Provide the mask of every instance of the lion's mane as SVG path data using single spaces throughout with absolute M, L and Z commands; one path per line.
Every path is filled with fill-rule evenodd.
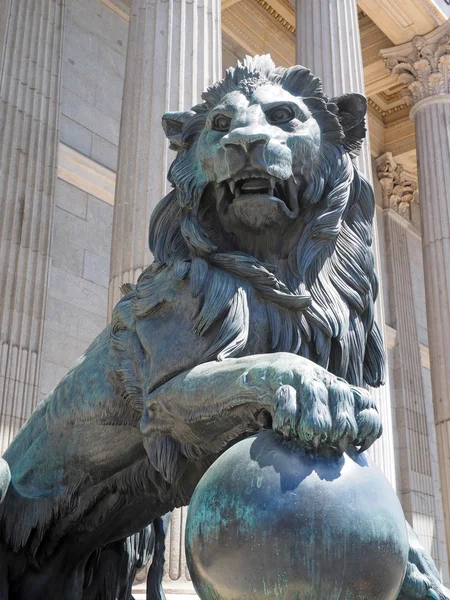
M 374 317 L 374 304 L 378 291 L 372 248 L 372 224 L 375 203 L 371 186 L 353 165 L 352 158 L 358 153 L 365 134 L 364 118 L 356 122 L 346 110 L 346 96 L 330 100 L 323 94 L 320 81 L 304 67 L 276 68 L 268 56 L 250 58 L 227 70 L 225 78 L 208 89 L 202 96 L 204 102 L 183 115 L 182 123 L 172 131 L 166 124 L 166 132 L 177 155 L 170 169 L 169 178 L 174 188 L 156 207 L 151 220 L 149 241 L 155 260 L 153 267 L 143 273 L 137 285 L 133 311 L 138 318 L 152 311 L 155 294 L 152 271 L 164 265 L 171 266 L 181 279 L 189 277 L 192 294 L 201 298 L 202 307 L 193 327 L 200 336 L 220 319 L 222 324 L 218 336 L 203 360 L 221 359 L 243 355 L 247 343 L 253 294 L 258 294 L 266 302 L 271 332 L 272 351 L 287 351 L 301 354 L 355 385 L 379 386 L 383 381 L 385 359 L 382 339 Z M 240 252 L 228 242 L 214 243 L 210 234 L 221 229 L 213 210 L 202 201 L 209 182 L 203 180 L 196 156 L 196 144 L 209 112 L 229 92 L 237 89 L 250 96 L 256 87 L 267 82 L 276 83 L 294 95 L 301 97 L 321 127 L 321 158 L 311 176 L 300 200 L 302 215 L 296 235 L 296 241 L 287 261 L 280 261 L 274 270 L 250 255 Z M 308 294 L 312 301 L 305 309 Z
M 357 152 L 364 134 L 364 123 L 354 123 L 345 110 L 345 99 L 328 100 L 321 90 L 320 82 L 304 67 L 276 68 L 268 57 L 255 57 L 227 71 L 226 76 L 203 95 L 204 102 L 189 112 L 174 132 L 166 131 L 178 153 L 168 175 L 174 189 L 156 206 L 151 220 L 149 243 L 156 261 L 142 273 L 136 285 L 124 285 L 125 295 L 114 309 L 111 327 L 94 342 L 82 360 L 87 360 L 99 345 L 110 345 L 108 378 L 124 399 L 120 421 L 137 427 L 144 407 L 143 385 L 146 356 L 136 331 L 136 320 L 154 312 L 165 301 L 165 291 L 155 276 L 161 269 L 170 268 L 178 279 L 188 279 L 192 295 L 200 299 L 200 309 L 192 325 L 199 337 L 219 323 L 217 336 L 203 357 L 203 361 L 238 357 L 246 353 L 254 298 L 256 294 L 266 303 L 273 351 L 285 351 L 302 354 L 354 385 L 380 385 L 384 376 L 384 355 L 382 339 L 374 319 L 374 304 L 377 294 L 377 280 L 371 247 L 374 200 L 371 186 L 352 164 L 352 155 Z M 239 89 L 249 94 L 264 81 L 274 82 L 295 95 L 301 96 L 320 125 L 322 133 L 322 156 L 301 197 L 302 217 L 290 255 L 272 268 L 251 255 L 240 252 L 227 239 L 220 243 L 220 228 L 213 209 L 201 202 L 209 184 L 204 181 L 198 168 L 195 149 L 208 112 L 231 90 Z M 106 495 L 119 493 L 123 504 L 133 494 L 154 491 L 165 503 L 171 492 L 170 482 L 178 481 L 183 468 L 178 443 L 167 436 L 152 440 L 153 448 L 146 448 L 152 464 L 144 460 L 98 484 L 81 498 L 79 493 L 80 479 L 56 494 L 34 496 L 26 490 L 22 494 L 15 491 L 0 505 L 0 524 L 6 542 L 17 552 L 30 543 L 29 556 L 36 556 L 52 521 L 70 514 L 68 525 Z M 78 384 L 70 372 L 39 410 L 46 411 L 46 424 L 65 419 L 68 425 L 91 414 L 92 406 L 78 395 L 69 412 L 66 400 Z M 185 457 L 195 460 L 206 457 L 196 455 L 197 449 L 186 444 L 182 450 Z M 177 503 L 189 502 L 189 489 L 183 490 L 178 483 Z M 11 452 L 25 455 L 27 439 L 23 434 L 22 445 L 14 446 Z M 51 540 L 54 545 L 65 532 L 58 529 Z M 105 420 L 109 413 L 102 405 L 99 409 Z M 34 431 L 27 425 L 28 436 Z

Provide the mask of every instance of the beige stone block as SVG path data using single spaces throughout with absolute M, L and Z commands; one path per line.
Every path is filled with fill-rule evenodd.
M 58 384 L 64 376 L 68 371 L 70 367 L 63 366 L 59 364 L 52 363 L 47 360 L 43 360 L 41 366 L 40 388 L 41 394 L 46 395 L 50 393 Z
M 91 281 L 108 289 L 109 281 L 109 268 L 110 262 L 109 257 L 100 256 L 85 249 L 84 253 L 83 268 L 82 276 L 85 280 Z
M 85 342 L 87 347 L 103 330 L 106 327 L 107 323 L 106 313 L 101 315 L 80 309 L 80 315 L 78 323 L 78 330 L 77 337 Z
M 81 341 L 86 349 L 93 340 L 106 326 L 106 314 L 100 315 L 94 313 L 87 309 L 84 309 L 49 295 L 47 303 L 47 317 L 45 327 L 45 336 L 44 345 L 53 343 L 53 333 L 65 333 L 72 338 L 76 338 Z
M 58 154 L 58 177 L 63 180 L 84 191 L 110 204 L 114 204 L 114 195 L 116 179 L 115 173 L 83 155 L 71 148 L 63 144 L 60 144 Z
M 91 158 L 115 172 L 117 168 L 118 151 L 118 147 L 114 144 L 95 134 L 93 136 Z
M 60 141 L 66 145 L 78 151 L 87 156 L 90 156 L 92 144 L 92 132 L 78 123 L 69 118 L 65 115 L 61 113 L 60 122 Z
M 60 269 L 58 269 L 52 266 L 50 270 L 50 282 L 51 292 L 54 297 L 58 299 L 101 316 L 106 315 L 107 301 L 107 295 L 104 288 L 96 284 L 77 277 Z
M 86 348 L 85 342 L 69 335 L 66 332 L 62 331 L 53 330 L 51 337 L 51 343 L 47 342 L 43 349 L 43 360 L 50 363 L 69 369 L 80 356 L 85 352 Z
M 102 3 L 98 0 L 91 2 L 76 2 L 77 10 L 72 11 L 71 20 L 71 24 L 88 33 L 97 41 L 115 51 L 125 55 L 126 49 L 127 32 L 128 30 L 127 23 L 116 14 L 109 15 Z
M 76 245 L 71 243 L 70 239 L 67 238 L 60 234 L 53 235 L 51 250 L 51 255 L 52 265 L 57 268 L 65 271 L 79 277 L 82 276 L 83 268 L 83 249 Z
M 100 14 L 103 20 L 116 34 L 120 36 L 118 40 L 123 43 L 118 45 L 120 46 L 126 47 L 127 36 L 129 27 L 129 16 L 130 4 L 129 0 L 100 0 L 101 4 L 100 9 Z
M 56 206 L 82 219 L 86 219 L 87 211 L 87 193 L 80 189 L 58 178 L 56 181 L 55 190 L 55 202 Z
M 64 239 L 69 244 L 75 245 L 79 248 L 85 248 L 89 241 L 89 225 L 86 219 L 81 218 L 71 213 L 57 207 L 54 212 L 53 223 L 53 235 L 55 241 L 60 240 L 64 243 Z M 53 247 L 52 249 L 52 255 L 55 254 Z M 58 250 L 60 250 L 60 246 L 58 246 Z
M 81 309 L 74 306 L 74 305 L 54 297 L 50 292 L 47 298 L 45 332 L 45 337 L 44 344 L 51 343 L 51 331 L 62 331 L 73 337 L 77 337 L 79 329 L 80 313 L 85 312 Z
M 96 93 L 97 89 L 97 81 L 91 77 L 87 76 L 85 71 L 83 72 L 79 70 L 82 66 L 80 64 L 78 69 L 72 65 L 73 59 L 67 56 L 63 64 L 62 75 L 62 82 L 63 88 L 61 92 L 63 96 L 72 94 L 83 99 L 87 102 L 93 105 L 95 104 Z
M 116 14 L 126 22 L 129 22 L 130 18 L 129 11 L 130 13 L 130 8 L 129 3 L 125 0 L 100 0 L 105 6 L 105 10 L 108 10 L 112 11 Z
M 89 194 L 88 196 L 87 215 L 87 221 L 92 230 L 92 233 L 95 234 L 96 240 L 89 248 L 101 255 L 110 256 L 112 223 L 113 217 L 113 207 L 107 203 Z
M 96 107 L 94 107 L 84 100 L 73 95 L 64 95 L 61 101 L 61 113 L 95 133 L 113 143 L 117 145 L 119 140 L 119 131 L 120 125 L 119 120 L 113 118 Z

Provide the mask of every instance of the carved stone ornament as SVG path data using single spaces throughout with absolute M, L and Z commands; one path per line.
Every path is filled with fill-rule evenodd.
M 413 203 L 418 204 L 418 187 L 416 179 L 414 175 L 405 170 L 401 164 L 397 164 L 391 153 L 387 152 L 380 156 L 377 160 L 377 174 L 382 190 L 383 208 L 389 208 L 393 210 L 408 221 L 413 221 Z
M 450 20 L 425 36 L 416 36 L 409 42 L 380 52 L 390 73 L 398 76 L 398 80 L 406 85 L 405 96 L 405 101 L 411 105 L 428 97 L 450 93 Z

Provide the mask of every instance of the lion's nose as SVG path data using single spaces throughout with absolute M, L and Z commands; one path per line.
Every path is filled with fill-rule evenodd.
M 270 142 L 270 135 L 263 132 L 257 132 L 253 133 L 246 131 L 235 130 L 222 137 L 221 143 L 224 148 L 236 146 L 242 146 L 247 152 L 252 146 L 265 145 Z

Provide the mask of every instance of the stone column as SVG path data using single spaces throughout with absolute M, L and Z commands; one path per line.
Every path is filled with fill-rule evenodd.
M 357 92 L 364 95 L 364 77 L 356 0 L 296 0 L 296 62 L 307 67 L 322 80 L 325 93 L 329 96 L 337 96 L 351 92 Z M 389 380 L 386 385 L 371 391 L 376 399 L 383 422 L 383 436 L 377 441 L 369 452 L 395 488 L 395 465 Z M 374 218 L 374 248 L 376 269 L 380 280 L 379 300 L 376 304 L 376 320 L 383 330 L 385 322 L 383 303 L 383 292 L 376 218 Z M 360 155 L 355 161 L 357 166 L 370 182 L 372 174 L 368 135 Z
M 199 600 L 193 587 L 187 565 L 184 547 L 185 543 L 185 529 L 188 511 L 188 507 L 186 506 L 172 512 L 170 525 L 166 537 L 165 568 L 164 566 L 163 586 L 165 595 L 167 600 Z M 147 568 L 138 573 L 133 589 L 133 597 L 137 600 L 145 600 L 146 596 L 146 582 L 149 564 Z
M 166 567 L 163 582 L 165 592 L 167 600 L 187 600 L 196 598 L 195 591 L 192 585 L 185 554 L 185 529 L 188 510 L 188 506 L 173 511 L 171 521 L 166 539 Z
M 312 2 L 307 0 L 296 0 L 296 62 L 310 68 L 313 73 L 321 78 L 325 93 L 329 96 L 337 96 L 352 92 L 356 92 L 365 95 L 362 57 L 356 0 L 316 0 Z M 368 141 L 368 136 L 362 151 L 356 162 L 359 169 L 370 181 L 372 174 Z
M 433 422 L 430 423 L 423 382 L 418 326 L 416 314 L 417 294 L 413 279 L 416 266 L 411 258 L 411 241 L 416 236 L 413 224 L 419 209 L 416 175 L 403 169 L 388 151 L 377 159 L 377 174 L 382 190 L 383 207 L 389 280 L 389 290 L 392 324 L 397 333 L 397 343 L 394 349 L 393 379 L 396 401 L 396 429 L 399 449 L 398 456 L 400 474 L 398 492 L 406 518 L 413 527 L 425 548 L 431 555 L 446 581 L 447 577 L 447 555 L 440 546 L 440 529 L 443 524 L 442 510 L 438 501 L 439 487 L 435 482 L 439 477 L 431 458 L 436 443 Z
M 398 75 L 399 81 L 405 83 L 407 98 L 412 106 L 411 115 L 416 127 L 416 141 L 418 164 L 418 179 L 421 202 L 422 240 L 426 294 L 428 332 L 434 408 L 447 545 L 450 549 L 450 324 L 450 118 L 450 20 L 424 37 L 416 37 L 411 42 L 383 51 L 387 66 L 391 73 Z
M 200 101 L 201 93 L 221 76 L 221 33 L 219 0 L 132 0 L 123 101 L 113 227 L 109 297 L 109 313 L 120 297 L 119 285 L 126 282 L 135 282 L 143 268 L 151 262 L 148 241 L 149 218 L 153 209 L 168 191 L 167 172 L 174 155 L 168 148 L 161 124 L 162 114 L 169 110 L 186 110 Z
M 168 148 L 161 124 L 162 114 L 169 110 L 186 110 L 199 102 L 203 91 L 221 77 L 221 29 L 219 0 L 132 0 L 123 101 L 113 227 L 109 297 L 109 314 L 121 294 L 118 286 L 126 282 L 135 282 L 143 268 L 152 261 L 148 247 L 148 227 L 152 210 L 168 191 L 167 172 L 174 155 Z M 191 595 L 195 593 L 188 579 L 184 555 L 184 524 L 187 508 L 175 510 L 169 534 L 164 582 L 166 594 Z
M 6 0 L 0 10 L 0 137 L 0 399 L 0 451 L 4 450 L 36 405 L 38 394 L 38 384 L 50 248 L 53 195 L 57 164 L 60 83 L 63 34 L 64 0 Z
M 0 65 L 3 65 L 4 59 L 4 54 L 6 47 L 7 33 L 9 20 L 10 8 L 11 0 L 4 0 L 0 5 Z M 0 68 L 3 69 L 3 67 Z

